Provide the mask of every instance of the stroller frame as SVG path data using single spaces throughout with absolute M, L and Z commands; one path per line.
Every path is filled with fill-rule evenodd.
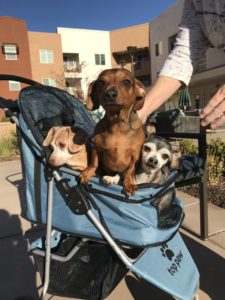
M 73 255 L 76 250 L 76 245 L 65 258 L 52 254 L 51 253 L 51 241 L 52 225 L 52 221 L 53 195 L 53 188 L 54 180 L 59 183 L 62 178 L 58 172 L 55 169 L 52 174 L 52 178 L 49 180 L 48 197 L 47 221 L 46 230 L 46 245 L 45 243 L 46 249 L 45 254 L 43 252 L 42 255 L 45 255 L 45 272 L 43 287 L 42 294 L 42 300 L 44 300 L 47 293 L 48 285 L 49 285 L 50 271 L 51 259 L 66 261 Z M 131 269 L 132 265 L 136 260 L 132 258 L 129 258 L 121 248 L 117 244 L 107 231 L 92 212 L 91 209 L 87 209 L 86 214 L 92 222 L 95 227 L 99 230 L 104 238 L 112 248 L 127 268 L 127 269 Z M 193 296 L 193 300 L 199 300 L 199 297 L 197 293 Z M 39 250 L 33 250 L 33 253 L 40 254 Z M 180 299 L 175 297 L 173 298 L 178 300 Z M 135 275 L 139 277 L 136 273 Z
M 51 253 L 52 243 L 52 220 L 54 200 L 54 182 L 58 183 L 64 189 L 65 197 L 67 197 L 70 188 L 63 179 L 60 173 L 60 170 L 67 170 L 66 168 L 61 168 L 59 170 L 51 169 L 44 159 L 43 162 L 48 170 L 48 192 L 47 199 L 46 222 L 46 233 L 45 252 L 38 249 L 33 250 L 32 252 L 45 257 L 45 270 L 43 287 L 42 292 L 42 300 L 44 300 L 46 296 L 49 284 L 51 260 L 52 259 L 60 261 L 67 261 L 77 250 L 75 246 L 66 257 L 59 256 Z M 171 291 L 156 282 L 153 275 L 153 280 L 149 279 L 149 273 L 145 277 L 145 272 L 140 271 L 139 267 L 144 259 L 150 255 L 151 247 L 146 249 L 135 259 L 128 257 L 123 250 L 117 243 L 111 235 L 104 227 L 92 211 L 87 199 L 83 199 L 82 193 L 78 201 L 74 201 L 75 205 L 72 209 L 76 214 L 76 210 L 80 210 L 84 213 L 94 226 L 100 233 L 113 250 L 118 256 L 127 268 L 137 276 L 144 278 L 161 288 L 168 293 Z M 0 97 L 0 106 L 4 109 L 7 116 L 10 116 L 11 121 L 16 124 L 17 128 L 22 131 L 24 130 L 21 127 L 17 116 L 15 116 L 11 109 L 13 106 L 11 102 Z M 21 77 L 9 75 L 0 75 L 0 80 L 7 80 L 11 79 L 33 85 L 39 84 L 35 82 Z M 192 299 L 199 300 L 197 292 L 198 288 L 198 281 L 195 286 L 195 290 L 192 295 Z M 187 300 L 186 296 L 182 297 L 178 297 L 171 294 L 176 299 Z M 77 176 L 77 171 L 69 171 Z M 180 241 L 179 233 L 176 233 L 176 237 Z

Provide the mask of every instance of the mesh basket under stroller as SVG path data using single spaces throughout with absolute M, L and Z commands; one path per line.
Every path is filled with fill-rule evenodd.
M 48 164 L 49 149 L 44 149 L 42 145 L 50 127 L 63 125 L 80 127 L 88 133 L 91 138 L 95 124 L 91 116 L 82 103 L 64 91 L 56 88 L 36 84 L 25 88 L 21 91 L 17 102 L 7 102 L 2 99 L 0 104 L 16 123 L 19 131 L 22 166 L 25 189 L 24 195 L 26 204 L 22 214 L 24 218 L 34 223 L 46 225 L 46 235 L 34 242 L 31 246 L 31 252 L 34 256 L 40 273 L 43 279 L 43 299 L 47 291 L 57 295 L 87 299 L 102 299 L 108 296 L 125 274 L 130 271 L 157 286 L 161 289 L 178 299 L 190 299 L 196 295 L 199 279 L 198 271 L 178 231 L 184 216 L 182 203 L 176 196 L 174 185 L 176 174 L 172 172 L 162 184 L 158 185 L 145 184 L 139 186 L 137 192 L 131 197 L 124 196 L 122 185 L 104 186 L 96 175 L 89 184 L 84 186 L 79 184 L 79 172 L 73 170 L 68 167 L 54 168 Z M 173 190 L 173 201 L 167 215 L 161 220 L 153 203 L 157 199 Z M 1 79 L 8 79 L 3 76 Z

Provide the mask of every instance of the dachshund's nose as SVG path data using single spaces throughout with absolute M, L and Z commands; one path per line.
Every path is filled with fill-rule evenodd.
M 111 89 L 107 91 L 106 94 L 106 99 L 111 101 L 115 101 L 118 95 L 117 91 L 115 89 Z

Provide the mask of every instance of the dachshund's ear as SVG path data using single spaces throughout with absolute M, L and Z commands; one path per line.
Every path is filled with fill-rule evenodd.
M 99 103 L 97 93 L 96 81 L 94 81 L 90 83 L 88 89 L 86 105 L 88 109 L 93 111 L 94 110 L 98 109 L 99 107 Z
M 151 135 L 157 134 L 156 133 L 156 128 L 154 124 L 152 123 L 145 123 L 144 128 L 145 133 L 147 137 Z
M 139 80 L 135 79 L 135 88 L 136 98 L 136 102 L 134 106 L 134 109 L 135 111 L 139 110 L 143 107 L 146 93 L 145 87 L 143 85 Z

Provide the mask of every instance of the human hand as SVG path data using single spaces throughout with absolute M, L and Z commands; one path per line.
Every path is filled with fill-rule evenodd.
M 201 124 L 202 126 L 206 126 L 210 124 L 210 127 L 213 129 L 220 127 L 224 122 L 225 124 L 225 83 L 210 100 L 208 104 L 204 107 L 200 115 L 201 120 Z

